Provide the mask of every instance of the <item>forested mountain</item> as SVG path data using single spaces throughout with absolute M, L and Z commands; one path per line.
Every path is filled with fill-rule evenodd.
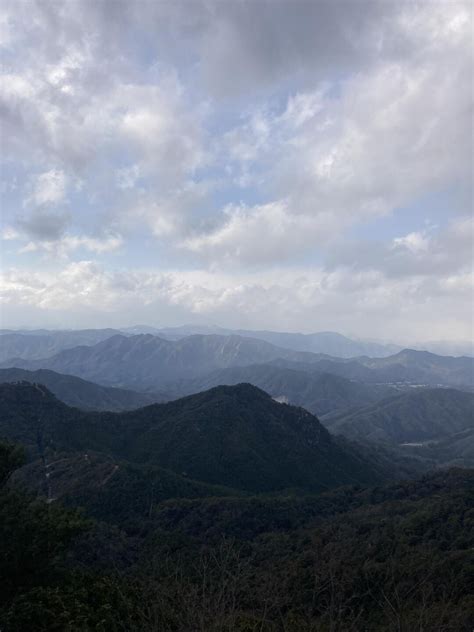
M 219 369 L 204 377 L 185 382 L 180 386 L 182 391 L 188 393 L 201 391 L 223 384 L 231 385 L 243 382 L 250 383 L 262 389 L 281 401 L 300 406 L 319 416 L 369 404 L 380 400 L 386 397 L 397 393 L 396 389 L 388 386 L 368 384 L 357 382 L 332 374 L 281 367 L 274 364 L 261 364 L 242 367 L 233 367 L 225 369 Z
M 135 409 L 153 403 L 170 399 L 163 393 L 148 394 L 129 390 L 111 387 L 105 387 L 74 376 L 61 374 L 47 369 L 40 369 L 33 371 L 15 368 L 0 369 L 0 383 L 25 381 L 44 385 L 60 400 L 68 405 L 84 409 L 118 411 Z
M 349 413 L 330 418 L 325 423 L 334 432 L 338 432 L 352 438 L 391 442 L 396 444 L 437 440 L 474 427 L 474 394 L 446 388 L 447 389 L 416 389 L 385 399 L 373 405 L 361 408 Z
M 282 356 L 273 362 L 278 366 L 283 366 L 311 372 L 316 371 L 323 371 L 361 382 L 378 384 L 408 384 L 438 386 L 449 386 L 472 390 L 474 386 L 474 358 L 466 357 L 451 357 L 439 356 L 423 351 L 407 349 L 392 356 L 381 358 L 373 358 L 363 357 L 352 359 L 345 359 L 313 356 L 307 356 L 309 360 L 299 360 L 295 361 Z
M 283 356 L 293 360 L 310 361 L 318 358 L 312 354 L 283 350 L 263 341 L 235 336 L 194 335 L 175 341 L 170 341 L 148 334 L 127 337 L 119 335 L 107 339 L 93 346 L 83 346 L 63 351 L 52 357 L 34 361 L 18 361 L 14 366 L 30 369 L 46 368 L 60 372 L 75 375 L 99 383 L 136 388 L 156 388 L 180 379 L 195 377 L 219 368 L 265 362 Z
M 53 356 L 35 360 L 11 359 L 3 362 L 3 367 L 12 366 L 33 370 L 45 368 L 103 384 L 142 390 L 168 390 L 171 385 L 182 380 L 201 377 L 217 369 L 273 362 L 280 367 L 292 368 L 308 372 L 331 373 L 351 380 L 373 384 L 419 384 L 435 386 L 443 385 L 470 389 L 474 388 L 474 359 L 465 357 L 455 358 L 438 356 L 425 352 L 405 350 L 393 356 L 382 358 L 361 357 L 354 359 L 334 358 L 321 354 L 285 349 L 261 340 L 237 336 L 195 335 L 172 341 L 148 334 L 132 336 L 115 335 L 92 346 L 80 346 L 62 351 Z
M 121 388 L 104 386 L 70 375 L 63 374 L 47 369 L 40 369 L 33 371 L 16 368 L 0 369 L 0 382 L 26 381 L 45 385 L 57 398 L 69 405 L 88 410 L 109 410 L 113 411 L 130 410 L 152 403 L 174 399 L 221 385 L 234 385 L 245 381 L 262 389 L 281 401 L 300 406 L 317 415 L 333 414 L 372 403 L 398 391 L 392 387 L 355 382 L 335 375 L 291 369 L 270 364 L 245 366 L 214 370 L 206 376 L 189 380 L 178 380 L 169 386 L 167 391 L 140 392 Z
M 40 458 L 28 463 L 15 474 L 14 482 L 25 486 L 30 490 L 52 501 L 60 501 L 66 505 L 85 508 L 89 516 L 114 523 L 126 523 L 132 520 L 147 520 L 162 502 L 173 499 L 192 499 L 214 497 L 239 497 L 245 495 L 242 491 L 218 485 L 207 484 L 159 467 L 136 464 L 99 453 L 88 451 L 86 452 L 56 452 L 53 457 L 49 452 L 45 462 Z
M 473 470 L 445 470 L 425 478 L 382 486 L 387 477 L 387 454 L 335 439 L 308 411 L 274 401 L 271 396 L 248 384 L 219 387 L 164 404 L 155 404 L 129 412 L 86 412 L 65 405 L 42 385 L 24 382 L 0 384 L 0 437 L 24 445 L 30 461 L 10 476 L 21 463 L 21 451 L 0 444 L 0 583 L 0 626 L 7 632 L 64 630 L 154 632 L 161 630 L 187 632 L 199 621 L 199 630 L 294 632 L 321 630 L 366 630 L 427 629 L 434 632 L 470 632 L 472 601 L 472 511 L 474 480 Z M 390 398 L 384 402 L 425 395 L 432 411 L 438 408 L 427 389 Z M 447 397 L 451 390 L 435 389 L 435 395 Z M 452 391 L 464 399 L 473 396 Z M 28 496 L 23 487 L 39 496 Z M 71 511 L 82 506 L 82 515 Z
M 205 483 L 250 491 L 268 491 L 295 488 L 318 490 L 350 483 L 370 483 L 380 478 L 377 467 L 336 442 L 314 416 L 302 409 L 275 402 L 269 395 L 251 385 L 223 386 L 165 404 L 157 404 L 133 411 L 121 413 L 89 413 L 70 408 L 55 398 L 45 387 L 21 383 L 0 385 L 0 438 L 21 443 L 27 446 L 31 454 L 42 455 L 46 449 L 57 451 L 97 451 L 132 462 L 160 467 Z
M 0 444 L 0 626 L 7 632 L 66 630 L 152 632 L 159 630 L 222 630 L 276 632 L 309 632 L 316 629 L 387 631 L 425 629 L 431 632 L 470 632 L 474 607 L 472 596 L 472 507 L 474 488 L 473 470 L 455 470 L 378 488 L 345 488 L 316 496 L 197 498 L 195 488 L 189 486 L 189 498 L 147 504 L 147 515 L 125 523 L 104 505 L 101 510 L 108 522 L 97 523 L 63 507 L 56 501 L 44 502 L 20 491 L 15 482 L 5 485 L 12 471 L 21 464 L 20 451 Z
M 396 354 L 385 358 L 365 358 L 360 360 L 365 366 L 378 370 L 382 375 L 385 371 L 388 375 L 392 375 L 394 381 L 398 374 L 402 380 L 437 385 L 443 384 L 455 386 L 474 385 L 474 358 L 461 356 L 462 357 L 441 356 L 425 351 L 418 351 L 411 349 L 406 349 Z

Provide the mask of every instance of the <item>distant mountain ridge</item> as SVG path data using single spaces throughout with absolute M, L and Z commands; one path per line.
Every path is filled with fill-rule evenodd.
M 63 350 L 82 345 L 93 345 L 122 332 L 112 329 L 91 329 L 89 330 L 53 331 L 41 330 L 16 332 L 9 330 L 1 330 L 0 335 L 0 362 L 4 362 L 11 358 L 31 360 L 49 357 Z
M 164 394 L 149 394 L 112 387 L 106 387 L 69 375 L 65 375 L 46 369 L 40 369 L 33 371 L 15 368 L 0 369 L 0 383 L 8 383 L 24 381 L 44 385 L 60 400 L 68 405 L 83 409 L 117 411 L 130 410 L 168 399 Z
M 270 331 L 264 330 L 231 329 L 214 326 L 201 326 L 186 325 L 178 327 L 156 328 L 145 326 L 139 326 L 127 328 L 122 331 L 131 334 L 148 333 L 172 340 L 177 340 L 192 335 L 218 335 L 225 336 L 234 335 L 262 340 L 276 346 L 297 351 L 304 351 L 346 358 L 364 355 L 383 357 L 399 351 L 401 347 L 391 344 L 386 344 L 353 340 L 336 332 L 320 332 L 309 334 Z
M 407 345 L 368 340 L 354 339 L 336 332 L 326 331 L 311 333 L 286 332 L 263 330 L 235 329 L 225 328 L 213 325 L 189 325 L 170 327 L 155 327 L 147 325 L 138 325 L 120 330 L 130 335 L 148 333 L 172 340 L 177 340 L 184 337 L 197 334 L 206 335 L 238 335 L 264 340 L 278 346 L 298 351 L 309 351 L 315 353 L 322 353 L 336 357 L 349 358 L 361 356 L 382 357 L 393 355 L 407 347 Z M 464 341 L 437 341 L 419 342 L 408 345 L 411 349 L 426 351 L 439 355 L 474 357 L 474 341 Z
M 446 388 L 447 389 L 417 389 L 400 394 L 348 413 L 331 418 L 325 422 L 330 431 L 340 433 L 352 439 L 383 441 L 399 444 L 413 442 L 424 442 L 447 437 L 474 427 L 474 394 Z
M 72 374 L 101 384 L 121 386 L 140 389 L 153 389 L 183 379 L 197 377 L 219 368 L 265 362 L 283 356 L 296 360 L 311 361 L 317 357 L 312 354 L 282 349 L 260 340 L 236 336 L 194 335 L 175 341 L 166 340 L 150 334 L 132 336 L 116 335 L 92 346 L 81 346 L 59 352 L 54 356 L 39 360 L 27 360 L 15 359 L 6 361 L 8 365 L 32 370 L 46 368 L 62 373 Z
M 437 386 L 450 386 L 458 388 L 474 389 L 474 358 L 462 357 L 438 356 L 429 352 L 405 349 L 392 356 L 381 358 L 362 357 L 347 359 L 327 357 L 314 358 L 310 363 L 279 358 L 273 362 L 277 365 L 307 371 L 323 371 L 366 383 L 373 383 L 393 384 L 400 383 Z
M 148 334 L 174 341 L 193 335 L 212 335 L 229 336 L 236 335 L 265 341 L 280 347 L 297 351 L 307 351 L 315 353 L 322 353 L 338 357 L 352 357 L 365 355 L 382 357 L 398 351 L 400 346 L 352 340 L 336 332 L 320 332 L 312 334 L 290 333 L 259 330 L 231 329 L 212 326 L 188 326 L 161 328 L 143 325 L 121 329 L 49 330 L 44 329 L 34 330 L 0 330 L 4 351 L 0 355 L 0 361 L 14 357 L 26 359 L 35 359 L 55 354 L 64 349 L 80 345 L 92 345 L 114 335 L 121 334 L 126 336 Z
M 148 334 L 130 336 L 116 335 L 90 346 L 80 346 L 64 350 L 53 356 L 36 360 L 10 359 L 0 364 L 4 367 L 15 367 L 33 370 L 45 368 L 64 373 L 109 386 L 117 386 L 138 390 L 162 390 L 179 381 L 202 377 L 218 369 L 257 364 L 273 363 L 277 366 L 312 372 L 332 373 L 348 379 L 371 384 L 385 384 L 406 383 L 467 388 L 474 388 L 474 359 L 465 357 L 457 358 L 438 356 L 425 352 L 405 350 L 387 358 L 375 358 L 363 357 L 351 359 L 335 358 L 321 354 L 285 349 L 257 339 L 238 336 L 194 335 L 172 341 Z

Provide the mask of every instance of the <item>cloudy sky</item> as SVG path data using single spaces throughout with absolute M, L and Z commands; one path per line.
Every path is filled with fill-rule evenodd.
M 143 323 L 159 326 L 196 322 L 245 327 L 308 331 L 333 330 L 362 337 L 397 340 L 466 339 L 472 335 L 472 4 L 431 0 L 416 3 L 397 1 L 199 0 L 3 0 L 0 11 L 0 45 L 2 53 L 1 116 L 2 326 L 121 326 Z

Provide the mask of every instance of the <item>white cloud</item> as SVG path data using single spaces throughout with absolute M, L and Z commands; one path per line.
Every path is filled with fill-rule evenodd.
M 375 241 L 359 241 L 355 242 L 341 240 L 332 253 L 327 266 L 333 270 L 343 267 L 351 267 L 355 270 L 364 271 L 377 269 L 390 278 L 398 278 L 421 277 L 442 279 L 453 274 L 457 277 L 473 270 L 474 258 L 473 246 L 474 240 L 474 223 L 472 217 L 459 217 L 440 229 L 434 227 L 395 238 L 389 242 Z
M 426 228 L 430 207 L 397 226 L 399 207 L 415 208 L 421 198 L 456 189 L 471 204 L 472 11 L 467 3 L 364 2 L 281 2 L 108 2 L 28 3 L 5 0 L 0 18 L 0 44 L 5 47 L 4 79 L 1 89 L 2 139 L 5 173 L 2 184 L 6 213 L 4 237 L 33 255 L 18 258 L 20 267 L 29 258 L 37 267 L 5 276 L 9 305 L 27 309 L 100 313 L 138 315 L 166 313 L 170 319 L 198 316 L 238 325 L 237 319 L 248 319 L 248 326 L 315 329 L 326 328 L 373 332 L 386 324 L 391 333 L 430 324 L 441 332 L 441 323 L 466 331 L 472 255 L 472 232 L 464 208 L 446 205 Z M 393 214 L 388 236 L 352 245 L 350 227 Z M 144 260 L 154 261 L 155 250 L 192 269 L 167 272 L 137 270 L 134 255 L 141 239 Z M 119 251 L 130 270 L 121 272 L 84 261 L 87 252 L 99 255 Z M 62 273 L 50 274 L 50 268 L 59 257 Z
M 277 269 L 260 274 L 236 276 L 202 271 L 107 270 L 92 261 L 71 262 L 59 273 L 25 274 L 16 269 L 4 272 L 0 285 L 5 305 L 44 310 L 43 316 L 46 321 L 62 310 L 79 310 L 89 306 L 95 323 L 106 323 L 113 313 L 119 315 L 123 323 L 139 322 L 140 317 L 153 314 L 166 314 L 171 318 L 207 318 L 228 326 L 265 327 L 270 312 L 274 329 L 311 331 L 334 329 L 384 338 L 409 335 L 421 339 L 442 333 L 447 324 L 462 338 L 472 335 L 472 324 L 468 309 L 470 302 L 467 290 L 472 291 L 472 280 L 463 273 L 440 278 L 415 277 L 391 279 L 378 270 L 356 271 L 345 267 L 329 273 L 321 269 Z M 409 324 L 409 331 L 405 324 L 405 318 Z
M 396 238 L 393 241 L 393 248 L 397 248 L 402 247 L 407 248 L 410 252 L 414 254 L 421 253 L 425 253 L 428 251 L 429 243 L 429 238 L 426 234 L 426 232 L 412 232 L 402 237 Z
M 225 135 L 221 149 L 230 164 L 229 170 L 239 182 L 239 172 L 245 183 L 252 170 L 256 173 L 264 191 L 270 195 L 276 209 L 285 203 L 288 220 L 295 227 L 289 234 L 296 234 L 296 225 L 300 226 L 300 249 L 311 249 L 313 242 L 307 238 L 308 226 L 332 225 L 334 238 L 351 225 L 374 217 L 387 215 L 429 193 L 453 186 L 470 187 L 472 162 L 471 141 L 471 86 L 470 21 L 463 5 L 437 5 L 431 16 L 431 5 L 410 8 L 404 5 L 404 19 L 400 19 L 400 27 L 408 39 L 415 39 L 413 23 L 420 30 L 419 37 L 422 43 L 412 56 L 395 61 L 381 59 L 367 69 L 340 82 L 335 96 L 330 85 L 291 96 L 282 111 L 258 108 L 243 124 Z M 238 243 L 244 242 L 242 261 L 246 261 L 245 242 L 254 240 L 255 214 L 238 215 Z M 273 258 L 277 262 L 282 252 L 278 233 L 273 240 L 273 222 L 269 216 L 265 229 L 267 258 L 273 245 Z M 222 229 L 218 234 L 192 242 L 206 244 L 224 240 Z M 230 256 L 240 247 L 228 239 Z M 237 219 L 227 225 L 226 233 L 237 224 Z
M 20 239 L 21 239 L 21 233 L 16 229 L 12 227 L 6 226 L 2 231 L 2 232 L 1 236 L 3 240 L 8 241 L 14 241 Z
M 69 258 L 73 252 L 80 250 L 84 250 L 98 254 L 104 254 L 118 250 L 123 245 L 124 241 L 120 235 L 110 234 L 99 237 L 84 235 L 65 234 L 54 226 L 49 228 L 47 234 L 44 233 L 38 234 L 33 231 L 27 230 L 20 231 L 11 227 L 6 227 L 2 233 L 2 239 L 6 241 L 17 241 L 25 243 L 18 250 L 19 254 L 38 252 L 42 253 L 54 258 Z M 41 225 L 41 230 L 45 231 L 47 227 L 43 218 Z M 36 239 L 29 239 L 33 235 Z
M 57 203 L 65 196 L 65 172 L 101 188 L 96 195 L 107 198 L 113 188 L 132 193 L 138 185 L 147 198 L 122 205 L 117 214 L 138 212 L 158 237 L 173 235 L 179 247 L 184 239 L 194 252 L 210 245 L 225 258 L 235 262 L 240 250 L 243 263 L 254 263 L 253 249 L 232 242 L 231 232 L 240 240 L 252 242 L 252 234 L 267 214 L 265 260 L 277 260 L 282 250 L 279 225 L 288 228 L 291 245 L 283 250 L 289 256 L 301 249 L 311 249 L 315 239 L 332 225 L 333 237 L 353 223 L 390 212 L 430 190 L 444 187 L 468 172 L 470 149 L 468 133 L 470 93 L 469 70 L 470 29 L 469 12 L 463 4 L 379 6 L 372 3 L 358 4 L 357 10 L 322 4 L 300 7 L 296 14 L 286 2 L 277 8 L 265 4 L 251 9 L 214 3 L 194 7 L 154 3 L 107 8 L 111 11 L 72 2 L 67 12 L 56 6 L 47 11 L 35 6 L 33 23 L 13 22 L 18 41 L 30 39 L 37 58 L 27 48 L 9 67 L 4 89 L 5 137 L 10 152 L 19 158 L 59 165 L 41 175 L 31 199 L 40 203 Z M 126 60 L 119 48 L 127 33 L 161 33 L 163 20 L 181 37 L 185 29 L 193 53 L 213 82 L 225 72 L 239 89 L 228 51 L 241 55 L 241 63 L 250 65 L 257 78 L 266 69 L 282 78 L 298 65 L 308 76 L 319 54 L 325 53 L 326 80 L 300 81 L 307 88 L 290 92 L 285 108 L 277 108 L 271 94 L 243 107 L 249 113 L 243 124 L 214 137 L 206 131 L 207 117 L 220 111 L 189 93 L 175 69 L 163 62 L 137 66 L 138 39 Z M 218 177 L 259 193 L 260 202 L 253 212 L 224 211 L 202 226 L 176 195 L 193 178 L 197 168 L 228 166 Z M 58 46 L 50 42 L 51 19 L 61 24 Z M 249 22 L 260 24 L 265 37 L 255 39 Z M 116 169 L 114 156 L 129 156 L 129 165 Z M 331 76 L 329 60 L 338 61 L 339 72 Z M 292 47 L 286 30 L 300 34 Z M 275 208 L 275 218 L 258 208 Z M 274 40 L 277 53 L 266 48 Z M 445 152 L 447 146 L 456 147 L 456 151 Z M 142 214 L 143 205 L 152 210 Z M 94 170 L 100 173 L 99 186 Z M 278 210 L 285 206 L 284 218 Z
M 331 236 L 335 227 L 332 218 L 322 213 L 316 216 L 298 215 L 292 212 L 285 200 L 251 207 L 230 205 L 223 210 L 223 223 L 213 230 L 197 236 L 191 236 L 181 243 L 183 247 L 199 254 L 210 261 L 237 263 L 244 262 L 252 264 L 284 260 L 296 255 L 303 250 L 320 245 Z
M 78 250 L 85 250 L 97 254 L 103 254 L 116 251 L 123 245 L 123 239 L 119 236 L 111 235 L 101 238 L 87 236 L 71 235 L 66 234 L 60 239 L 55 241 L 29 242 L 22 248 L 18 251 L 22 253 L 40 251 L 54 257 L 68 258 L 74 252 Z
M 26 201 L 27 205 L 41 206 L 48 205 L 56 205 L 65 200 L 67 187 L 67 179 L 64 171 L 57 169 L 52 169 L 35 177 L 32 186 L 32 192 Z
M 41 245 L 49 252 L 64 256 L 70 255 L 72 251 L 83 249 L 98 254 L 102 254 L 115 251 L 123 245 L 123 237 L 115 235 L 110 235 L 100 238 L 87 236 L 71 235 L 65 235 L 59 242 Z

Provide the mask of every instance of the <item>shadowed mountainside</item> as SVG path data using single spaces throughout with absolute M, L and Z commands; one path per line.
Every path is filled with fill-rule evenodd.
M 439 439 L 474 427 L 474 394 L 450 389 L 418 389 L 385 399 L 375 404 L 354 411 L 347 414 L 327 419 L 325 423 L 332 432 L 339 432 L 350 438 L 392 442 L 397 443 L 420 442 Z
M 288 488 L 319 490 L 347 483 L 369 483 L 379 479 L 377 468 L 363 457 L 337 443 L 315 417 L 303 409 L 277 403 L 267 394 L 251 385 L 223 386 L 165 404 L 156 404 L 130 412 L 118 413 L 92 413 L 70 408 L 55 398 L 45 387 L 22 383 L 0 385 L 0 437 L 26 445 L 31 454 L 43 454 L 45 450 L 82 452 L 95 451 L 137 463 L 160 467 L 202 482 L 251 491 L 269 491 Z
M 220 385 L 232 385 L 244 382 L 252 384 L 265 391 L 281 401 L 285 401 L 293 405 L 302 406 L 314 414 L 320 416 L 361 406 L 378 401 L 390 395 L 397 394 L 397 390 L 388 386 L 368 384 L 352 381 L 338 375 L 280 367 L 273 364 L 263 364 L 243 367 L 234 367 L 216 370 L 207 376 L 183 383 L 180 388 L 186 393 L 199 392 Z
M 111 387 L 106 387 L 74 376 L 61 374 L 47 369 L 40 369 L 33 371 L 15 368 L 0 369 L 0 383 L 25 381 L 44 385 L 60 400 L 70 406 L 81 408 L 87 410 L 106 410 L 115 411 L 130 410 L 168 399 L 165 394 L 154 394 L 140 393 L 135 391 Z

